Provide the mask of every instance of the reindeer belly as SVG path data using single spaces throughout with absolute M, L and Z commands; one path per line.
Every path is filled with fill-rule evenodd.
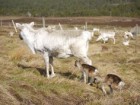
M 67 58 L 71 56 L 72 54 L 70 49 L 66 48 L 59 48 L 61 49 L 56 49 L 51 51 L 51 55 L 55 57 L 62 58 Z

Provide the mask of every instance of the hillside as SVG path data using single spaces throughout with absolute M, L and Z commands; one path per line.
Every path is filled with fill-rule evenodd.
M 26 15 L 35 16 L 52 16 L 56 17 L 61 16 L 65 17 L 68 16 L 132 16 L 140 16 L 140 1 L 138 0 L 0 0 L 0 15 L 7 15 L 28 16 Z
M 45 67 L 43 59 L 40 54 L 33 55 L 24 42 L 20 40 L 18 36 L 19 32 L 14 34 L 14 36 L 9 37 L 9 32 L 14 32 L 13 27 L 0 27 L 0 73 L 0 105 L 122 105 L 139 105 L 140 103 L 140 72 L 139 67 L 140 69 L 140 42 L 137 40 L 140 40 L 140 36 L 135 37 L 130 40 L 130 46 L 125 46 L 122 44 L 123 32 L 131 29 L 128 27 L 123 27 L 119 26 L 115 28 L 118 30 L 116 38 L 116 45 L 112 44 L 112 40 L 105 44 L 101 42 L 96 42 L 97 35 L 90 42 L 89 47 L 89 51 L 88 55 L 92 60 L 94 65 L 99 69 L 100 73 L 103 77 L 108 73 L 113 73 L 119 75 L 124 80 L 126 84 L 125 88 L 121 91 L 117 90 L 114 91 L 114 94 L 106 96 L 104 96 L 100 90 L 96 88 L 96 85 L 90 86 L 80 81 L 80 77 L 81 73 L 78 69 L 74 67 L 74 62 L 77 58 L 60 59 L 54 58 L 54 65 L 55 69 L 56 77 L 52 78 L 53 79 L 48 79 L 44 76 L 45 72 Z M 107 25 L 95 26 L 93 27 L 97 27 L 104 31 L 113 30 L 114 28 L 113 26 L 105 26 Z M 63 25 L 64 29 L 74 29 L 74 25 Z M 91 30 L 93 28 L 92 24 L 87 27 Z M 75 25 L 82 29 L 83 25 Z

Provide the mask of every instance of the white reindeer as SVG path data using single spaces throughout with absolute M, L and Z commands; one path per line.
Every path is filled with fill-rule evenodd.
M 93 28 L 93 32 L 100 32 L 100 29 L 98 28 Z
M 103 40 L 104 42 L 104 43 L 108 41 L 109 39 L 113 39 L 113 43 L 115 44 L 115 32 L 101 32 L 101 33 L 97 39 L 96 41 Z
M 81 59 L 86 63 L 88 64 L 92 64 L 91 60 L 87 56 L 89 41 L 92 37 L 92 36 L 91 32 L 85 31 L 81 31 L 69 30 L 71 31 L 60 30 L 50 31 L 50 32 L 43 28 L 36 30 L 33 29 L 34 23 L 34 22 L 29 23 L 31 24 L 22 24 L 16 23 L 16 27 L 21 30 L 20 34 L 20 38 L 22 38 L 31 50 L 33 54 L 35 54 L 37 50 L 38 51 L 42 53 L 45 61 L 46 69 L 46 74 L 47 78 L 52 77 L 56 76 L 55 75 L 53 67 L 53 57 L 64 58 L 70 57 L 72 55 Z M 51 76 L 49 73 L 49 65 L 51 68 Z
M 125 32 L 124 33 L 124 37 L 125 39 L 132 38 L 133 39 L 134 38 L 132 33 L 127 31 Z
M 100 34 L 100 29 L 96 28 L 93 28 L 92 32 L 94 37 L 96 34 L 96 36 Z
M 125 40 L 124 42 L 123 40 L 123 45 L 128 46 L 129 44 L 129 40 Z

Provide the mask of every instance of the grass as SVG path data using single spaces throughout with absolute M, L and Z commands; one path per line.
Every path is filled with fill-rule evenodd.
M 130 41 L 130 46 L 123 46 L 121 42 L 122 34 L 117 34 L 117 42 L 114 46 L 111 41 L 105 44 L 99 42 L 95 42 L 95 38 L 90 43 L 89 52 L 89 56 L 92 60 L 94 65 L 98 68 L 102 76 L 104 76 L 108 73 L 113 73 L 119 75 L 126 83 L 125 89 L 119 93 L 116 89 L 114 94 L 106 96 L 103 95 L 101 91 L 97 89 L 94 85 L 92 86 L 87 85 L 80 81 L 80 77 L 81 73 L 74 66 L 74 62 L 76 58 L 60 59 L 54 59 L 54 64 L 56 75 L 57 76 L 51 79 L 47 79 L 44 75 L 45 71 L 45 67 L 43 59 L 40 55 L 32 55 L 30 50 L 27 47 L 24 42 L 19 40 L 17 33 L 12 38 L 7 35 L 8 31 L 15 31 L 10 28 L 4 28 L 0 27 L 1 34 L 0 35 L 0 50 L 1 48 L 0 55 L 0 72 L 1 70 L 0 77 L 0 105 L 57 105 L 100 105 L 139 105 L 140 103 L 140 88 L 139 90 L 140 84 L 140 73 L 139 69 L 140 57 L 139 52 L 135 53 L 135 39 Z M 139 45 L 139 41 L 137 44 L 137 51 L 140 51 Z M 127 28 L 117 27 L 123 30 L 127 30 Z M 107 28 L 109 29 L 109 25 Z M 103 26 L 100 27 L 104 28 Z M 140 39 L 140 37 L 137 38 Z

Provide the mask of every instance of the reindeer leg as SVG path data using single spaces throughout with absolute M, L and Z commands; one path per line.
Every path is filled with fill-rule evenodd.
M 82 72 L 80 79 L 81 80 L 85 79 L 84 78 L 84 73 Z
M 105 45 L 105 41 L 104 39 L 104 43 Z
M 88 84 L 91 85 L 92 85 L 94 81 L 94 77 L 89 77 L 88 75 Z
M 47 78 L 50 78 L 49 71 L 49 57 L 48 52 L 44 52 L 43 55 L 45 63 L 46 74 Z
M 83 71 L 84 83 L 87 83 L 87 77 L 86 72 Z
M 113 90 L 110 84 L 109 86 L 111 94 L 112 92 L 113 94 Z
M 104 82 L 101 87 L 101 89 L 105 96 L 107 93 L 104 86 L 105 84 Z
M 55 75 L 53 65 L 53 57 L 51 56 L 49 56 L 49 61 L 51 69 L 51 77 L 54 77 Z

